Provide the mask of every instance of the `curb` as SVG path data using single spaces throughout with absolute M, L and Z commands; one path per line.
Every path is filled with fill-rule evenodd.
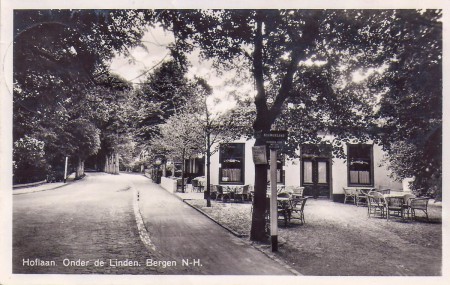
M 172 195 L 181 200 L 181 201 L 205 216 L 215 223 L 223 228 L 235 236 L 242 239 L 241 240 L 241 241 L 252 247 L 265 255 L 269 258 L 277 263 L 289 271 L 295 276 L 302 276 L 304 275 L 294 269 L 283 261 L 275 256 L 275 255 L 268 252 L 261 248 L 262 247 L 257 245 L 253 242 L 241 238 L 248 237 L 248 235 L 246 235 L 240 234 L 228 227 L 222 224 L 209 215 L 203 211 L 188 203 L 187 201 L 192 200 L 196 200 L 194 199 L 184 199 L 173 193 L 171 193 Z M 160 186 L 162 188 L 159 184 L 156 185 Z
M 247 235 L 238 233 L 230 228 L 222 224 L 218 221 L 216 220 L 205 212 L 198 208 L 197 208 L 186 201 L 192 200 L 196 200 L 194 199 L 184 199 L 176 195 L 175 196 L 177 197 L 192 208 L 196 210 L 217 224 L 231 233 L 235 236 L 240 238 L 247 237 L 249 236 Z
M 278 258 L 273 254 L 270 253 L 264 250 L 262 247 L 257 245 L 253 242 L 245 240 L 241 240 L 245 243 L 250 246 L 251 246 L 262 253 L 272 260 L 276 262 L 282 266 L 296 276 L 302 276 L 304 275 L 294 269 L 285 262 Z M 209 215 L 203 211 L 188 203 L 187 201 L 191 200 L 195 200 L 193 199 L 184 199 L 176 195 L 175 196 L 177 197 L 186 204 L 193 208 L 211 220 L 237 237 L 240 238 L 248 237 L 248 235 L 239 234 L 230 228 L 222 224 Z
M 37 190 L 21 193 L 14 193 L 13 191 L 13 195 L 21 195 L 34 193 L 38 192 L 42 192 L 47 191 L 54 190 L 64 187 L 68 185 L 68 183 L 52 188 Z
M 86 175 L 85 175 L 80 178 L 81 179 L 74 180 L 70 182 L 66 182 L 65 184 L 58 186 L 52 188 L 44 189 L 39 190 L 39 189 L 32 191 L 32 189 L 31 188 L 29 192 L 19 193 L 14 193 L 15 190 L 13 188 L 13 195 L 21 195 L 34 193 L 39 192 L 54 190 L 64 187 L 77 181 L 83 180 Z M 20 189 L 15 189 L 18 190 Z
M 285 262 L 278 258 L 272 253 L 268 252 L 261 247 L 262 246 L 257 245 L 250 241 L 245 241 L 251 246 L 265 255 L 269 258 L 278 263 L 286 269 L 296 276 L 305 276 L 302 274 L 294 269 L 289 265 Z
M 13 185 L 13 189 L 18 189 L 30 187 L 35 186 L 37 186 L 47 183 L 47 180 L 41 180 L 43 181 L 33 182 L 34 183 L 19 184 Z

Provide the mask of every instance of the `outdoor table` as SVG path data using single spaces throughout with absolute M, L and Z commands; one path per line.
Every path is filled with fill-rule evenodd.
M 230 185 L 222 185 L 223 196 L 225 197 L 226 196 L 230 199 L 234 199 L 234 194 L 236 191 L 236 186 Z
M 388 210 L 387 217 L 388 219 L 389 217 L 389 211 L 388 202 L 389 198 L 400 199 L 401 199 L 400 203 L 397 203 L 396 207 L 401 208 L 399 211 L 401 214 L 402 219 L 404 219 L 404 213 L 406 210 L 406 214 L 409 215 L 409 203 L 408 198 L 413 198 L 416 196 L 410 193 L 398 192 L 392 192 L 394 193 L 384 194 L 383 197 L 385 198 L 386 202 L 386 206 Z
M 397 192 L 393 192 L 388 194 L 383 194 L 383 197 L 387 198 L 388 197 L 404 198 L 404 197 L 408 195 L 408 196 L 412 194 L 411 193 Z
M 285 222 L 286 227 L 290 219 L 292 207 L 291 201 L 292 203 L 292 198 L 288 193 L 288 197 L 282 196 L 277 196 L 277 208 L 278 214 L 282 214 L 285 221 Z M 267 193 L 266 197 L 269 198 L 271 197 L 270 193 Z
M 355 188 L 356 196 L 356 200 L 355 202 L 357 206 L 363 201 L 365 201 L 364 204 L 367 205 L 367 196 L 369 192 L 375 190 L 375 188 L 363 187 L 357 187 Z
M 204 188 L 206 183 L 206 179 L 202 177 L 199 177 L 195 179 L 199 182 L 198 183 L 197 187 L 199 188 L 199 192 L 202 192 Z
M 277 197 L 277 205 L 278 211 L 282 214 L 285 221 L 285 226 L 287 226 L 289 221 L 290 221 L 292 206 L 291 208 L 291 203 L 292 199 L 289 197 Z

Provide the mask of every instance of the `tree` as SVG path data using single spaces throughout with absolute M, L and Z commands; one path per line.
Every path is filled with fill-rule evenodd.
M 212 89 L 204 79 L 196 77 L 192 85 L 194 96 L 188 102 L 185 109 L 195 120 L 202 131 L 203 136 L 204 146 L 202 151 L 205 155 L 206 159 L 206 193 L 207 207 L 211 207 L 210 194 L 211 193 L 210 174 L 211 156 L 219 150 L 220 143 L 226 143 L 243 136 L 249 132 L 254 113 L 248 101 L 243 101 L 238 99 L 236 107 L 229 110 L 223 114 L 219 113 L 213 113 L 208 106 L 207 99 L 212 93 Z
M 102 76 L 109 73 L 105 62 L 113 56 L 115 52 L 128 53 L 127 47 L 138 45 L 145 29 L 145 15 L 136 11 L 126 10 L 16 10 L 14 14 L 14 55 L 13 62 L 14 88 L 13 92 L 14 124 L 13 136 L 16 143 L 27 136 L 33 137 L 44 143 L 45 161 L 53 168 L 61 168 L 65 156 L 72 156 L 79 161 L 78 167 L 82 166 L 83 157 L 98 152 L 100 132 L 97 125 L 92 123 L 94 105 L 98 103 L 95 99 L 87 98 L 97 86 L 101 84 Z M 82 173 L 81 167 L 77 173 Z
M 369 83 L 374 90 L 382 94 L 377 111 L 378 127 L 374 135 L 389 154 L 390 168 L 396 178 L 401 179 L 408 177 L 415 177 L 412 187 L 420 192 L 434 192 L 440 197 L 442 186 L 442 71 L 442 11 L 432 11 L 400 10 L 395 12 L 395 18 L 389 32 L 390 34 L 385 45 L 385 52 L 390 54 L 390 61 L 385 72 L 380 75 L 369 78 Z
M 168 118 L 173 115 L 176 111 L 182 107 L 191 95 L 189 83 L 185 76 L 187 71 L 186 67 L 172 59 L 172 60 L 164 62 L 151 73 L 146 78 L 135 92 L 134 97 L 134 106 L 137 111 L 134 118 L 136 130 L 136 136 L 140 141 L 144 143 L 155 136 L 159 134 L 159 130 L 158 125 L 163 123 Z
M 289 98 L 299 97 L 300 101 L 323 102 L 336 115 L 334 119 L 338 123 L 340 117 L 345 118 L 345 122 L 362 122 L 361 109 L 367 110 L 355 88 L 342 88 L 338 93 L 336 87 L 343 86 L 350 81 L 353 72 L 369 68 L 380 68 L 387 58 L 382 49 L 385 34 L 390 28 L 390 21 L 395 11 L 299 10 L 203 10 L 199 11 L 162 11 L 156 14 L 155 20 L 174 32 L 179 49 L 188 52 L 199 46 L 204 57 L 214 59 L 217 66 L 246 68 L 252 72 L 256 93 L 255 97 L 256 115 L 253 125 L 254 132 L 267 132 L 272 128 L 283 111 Z M 264 240 L 264 220 L 267 174 L 266 165 L 255 165 L 255 193 L 252 219 L 251 240 Z M 302 62 L 326 62 L 322 68 L 317 68 L 317 64 L 307 65 Z M 264 144 L 263 139 L 256 139 L 255 146 Z M 310 134 L 316 134 L 317 126 L 315 124 Z M 351 99 L 350 110 L 347 104 L 341 104 Z M 319 115 L 313 119 L 328 117 Z M 353 112 L 353 106 L 360 108 Z M 334 76 L 339 73 L 339 81 Z
M 33 182 L 47 179 L 46 174 L 46 167 L 45 159 L 44 142 L 38 140 L 28 136 L 24 137 L 14 142 L 13 155 L 13 166 L 14 172 L 13 181 L 15 184 Z
M 174 113 L 164 124 L 159 125 L 160 136 L 153 139 L 150 144 L 154 155 L 163 154 L 173 159 L 171 160 L 181 160 L 182 164 L 182 191 L 184 192 L 185 159 L 199 154 L 203 152 L 204 144 L 204 135 L 203 131 L 198 123 L 197 118 L 190 113 L 185 111 Z

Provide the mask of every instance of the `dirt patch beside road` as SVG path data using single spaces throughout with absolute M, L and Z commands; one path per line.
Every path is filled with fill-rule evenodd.
M 279 221 L 279 237 L 282 242 L 276 256 L 304 275 L 323 276 L 436 276 L 441 275 L 442 257 L 442 227 L 441 223 L 442 207 L 440 203 L 430 203 L 429 208 L 430 221 L 421 220 L 403 222 L 399 219 L 388 220 L 379 218 L 367 218 L 367 207 L 358 207 L 348 204 L 335 203 L 327 200 L 320 200 L 309 199 L 305 209 L 306 224 L 301 225 L 295 220 L 286 228 L 283 222 Z M 207 208 L 205 200 L 188 200 L 187 202 L 200 209 L 219 222 L 239 233 L 248 236 L 251 222 L 251 204 L 232 203 L 212 202 L 212 207 Z

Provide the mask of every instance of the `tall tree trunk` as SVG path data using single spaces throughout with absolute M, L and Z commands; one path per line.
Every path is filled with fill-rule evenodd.
M 109 167 L 108 155 L 105 156 L 105 161 L 104 172 L 108 173 Z
M 181 180 L 182 186 L 181 184 L 182 188 L 182 193 L 186 192 L 185 191 L 185 185 L 184 181 L 185 175 L 185 150 L 183 147 L 182 156 L 182 182 Z
M 266 99 L 266 95 L 264 87 L 263 60 L 263 47 L 262 24 L 263 26 L 261 15 L 257 16 L 257 23 L 254 43 L 255 45 L 253 64 L 254 69 L 253 70 L 257 92 L 255 97 L 256 117 L 253 127 L 255 132 L 266 132 L 270 130 L 271 124 L 268 118 L 269 112 Z M 255 173 L 254 194 L 252 218 L 251 230 L 250 235 L 250 239 L 256 241 L 263 241 L 265 238 L 265 213 L 266 207 L 265 203 L 267 187 L 267 165 L 255 165 Z M 255 142 L 255 146 L 264 145 L 265 142 L 260 138 L 257 138 Z
M 211 207 L 211 200 L 210 195 L 211 191 L 210 186 L 210 167 L 211 161 L 210 163 L 211 154 L 210 135 L 209 131 L 207 134 L 207 140 L 206 159 L 206 192 L 205 192 L 207 203 L 207 207 Z
M 114 166 L 113 174 L 119 174 L 119 155 L 117 152 L 113 154 L 114 160 L 115 161 Z
M 84 160 L 82 160 L 79 156 L 78 158 L 77 165 L 76 169 L 75 176 L 76 179 L 80 179 L 84 174 Z
M 165 159 L 164 160 L 162 166 L 162 177 L 166 177 L 167 173 L 167 163 Z
M 255 173 L 254 194 L 253 205 L 252 220 L 250 236 L 250 239 L 256 241 L 262 241 L 266 239 L 265 230 L 265 219 L 266 203 L 267 181 L 267 164 L 255 164 Z M 256 139 L 255 146 L 263 145 L 266 143 L 260 139 Z

